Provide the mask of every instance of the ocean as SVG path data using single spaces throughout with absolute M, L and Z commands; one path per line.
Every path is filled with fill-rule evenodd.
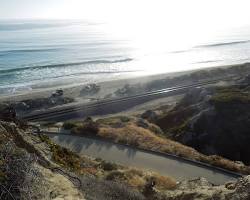
M 113 30 L 117 27 L 112 27 L 106 23 L 96 23 L 79 20 L 66 20 L 14 21 L 6 20 L 0 22 L 0 95 L 12 94 L 37 89 L 42 89 L 52 87 L 59 87 L 65 85 L 72 85 L 105 81 L 139 76 L 181 71 L 209 67 L 250 62 L 250 27 L 243 27 L 220 32 L 212 38 L 201 40 L 189 40 L 189 45 L 172 45 L 180 41 L 185 40 L 185 33 L 179 35 L 175 38 L 169 38 L 167 35 L 163 36 L 169 39 L 157 38 L 157 34 L 142 39 L 144 34 L 134 37 L 129 34 L 114 34 L 119 32 Z M 167 41 L 171 41 L 171 49 Z M 156 40 L 157 45 L 153 45 Z

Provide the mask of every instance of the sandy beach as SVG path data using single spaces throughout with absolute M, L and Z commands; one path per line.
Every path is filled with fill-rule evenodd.
M 67 103 L 61 103 L 59 104 L 55 103 L 51 106 L 43 105 L 39 103 L 40 108 L 34 105 L 35 109 L 27 109 L 20 112 L 23 113 L 30 112 L 60 107 L 65 106 L 72 106 L 85 103 L 94 102 L 105 99 L 111 99 L 140 94 L 147 92 L 165 88 L 175 87 L 175 86 L 192 84 L 200 81 L 204 81 L 214 79 L 219 79 L 228 76 L 233 76 L 239 74 L 243 74 L 245 75 L 250 72 L 250 66 L 247 64 L 240 64 L 242 65 L 227 66 L 208 68 L 200 70 L 195 70 L 175 73 L 161 74 L 160 75 L 144 76 L 135 77 L 124 79 L 110 81 L 88 84 L 75 83 L 74 85 L 48 88 L 41 89 L 37 89 L 27 92 L 0 97 L 0 102 L 11 103 L 23 102 L 27 103 L 27 101 L 32 104 L 38 103 L 36 101 L 43 99 L 49 100 L 58 101 L 52 98 L 52 93 L 58 89 L 63 89 L 63 97 L 59 98 L 68 98 L 72 100 Z M 165 100 L 156 101 L 157 100 L 147 105 L 153 106 Z M 149 106 L 141 108 L 149 108 Z
M 116 79 L 109 81 L 101 82 L 103 81 L 92 83 L 101 86 L 101 90 L 97 94 L 91 95 L 85 95 L 89 98 L 103 98 L 107 95 L 111 94 L 118 89 L 123 87 L 127 84 L 132 85 L 142 86 L 148 83 L 151 83 L 155 81 L 164 80 L 169 80 L 178 77 L 187 76 L 196 72 L 205 72 L 213 70 L 221 69 L 227 71 L 228 67 L 229 68 L 246 65 L 244 64 L 240 64 L 238 65 L 233 65 L 213 67 L 203 69 L 195 70 L 191 70 L 180 72 L 169 73 L 144 76 L 134 76 L 130 78 L 120 79 Z M 79 82 L 81 83 L 74 83 L 70 85 L 66 85 L 56 86 L 51 86 L 51 87 L 35 89 L 28 91 L 19 92 L 12 94 L 5 95 L 1 94 L 0 97 L 0 102 L 7 101 L 20 101 L 30 99 L 40 98 L 45 97 L 49 97 L 53 91 L 59 89 L 63 89 L 64 95 L 69 97 L 76 98 L 80 96 L 80 92 L 85 86 L 89 84 Z M 178 85 L 182 82 L 177 82 L 172 85 L 167 85 L 163 87 L 165 88 L 170 87 L 174 87 L 174 85 Z M 159 88 L 161 87 L 163 86 L 159 86 Z

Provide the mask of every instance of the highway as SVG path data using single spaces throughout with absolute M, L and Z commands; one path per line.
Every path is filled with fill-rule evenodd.
M 227 77 L 223 79 L 218 79 L 209 81 L 201 82 L 189 85 L 180 86 L 168 88 L 131 96 L 127 97 L 111 99 L 97 101 L 97 102 L 85 104 L 80 104 L 77 106 L 69 106 L 66 108 L 61 108 L 55 109 L 29 114 L 22 116 L 22 120 L 33 121 L 66 121 L 66 120 L 82 118 L 89 116 L 100 115 L 104 115 L 118 113 L 133 107 L 137 105 L 142 104 L 155 99 L 176 95 L 185 93 L 192 88 L 205 86 L 210 84 L 214 84 L 222 80 L 230 80 L 234 77 Z
M 200 163 L 191 161 L 166 154 L 156 153 L 149 151 L 138 149 L 124 145 L 116 144 L 111 142 L 105 141 L 98 139 L 93 139 L 82 137 L 64 134 L 47 134 L 54 142 L 75 152 L 80 154 L 85 155 L 91 156 L 97 158 L 101 158 L 108 161 L 118 163 L 127 166 L 134 167 L 151 170 L 160 173 L 158 174 L 169 176 L 175 178 L 177 181 L 194 179 L 198 177 L 204 177 L 209 181 L 214 184 L 223 184 L 229 181 L 234 181 L 235 179 L 240 177 L 240 175 L 224 170 L 212 167 L 205 164 Z

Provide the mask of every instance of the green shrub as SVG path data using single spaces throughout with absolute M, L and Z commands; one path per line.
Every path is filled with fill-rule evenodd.
M 72 152 L 65 148 L 61 147 L 57 145 L 53 145 L 52 147 L 51 145 L 52 156 L 53 160 L 59 164 L 67 168 L 75 170 L 80 170 L 81 167 L 80 156 Z
M 5 181 L 6 179 L 6 174 L 4 172 L 0 170 L 0 183 Z
M 44 142 L 49 145 L 52 145 L 52 142 L 50 138 L 49 137 L 49 136 L 42 134 L 40 134 L 39 137 L 42 142 Z
M 131 121 L 130 120 L 130 118 L 126 116 L 120 116 L 120 121 L 124 123 Z
M 160 127 L 159 127 L 155 125 L 151 125 L 150 127 L 149 125 L 149 130 L 156 134 L 161 135 L 163 135 L 164 134 Z
M 64 122 L 63 127 L 65 130 L 70 130 L 74 128 L 75 126 L 76 128 L 76 124 L 73 122 Z
M 72 133 L 75 134 L 83 135 L 88 136 L 96 136 L 98 134 L 99 130 L 99 126 L 97 122 L 95 122 L 91 119 L 86 119 L 88 120 L 85 120 L 82 124 L 77 126 L 72 129 Z
M 116 141 L 119 143 L 124 144 L 128 144 L 128 142 L 126 138 L 120 138 Z
M 104 161 L 102 162 L 101 163 L 101 168 L 106 171 L 108 171 L 117 170 L 118 168 L 117 164 Z
M 43 134 L 39 135 L 39 136 L 42 142 L 45 142 L 49 147 L 52 153 L 52 159 L 57 163 L 67 168 L 75 170 L 79 170 L 80 168 L 80 160 L 81 162 L 80 156 L 79 156 L 71 151 L 58 145 L 54 144 L 51 140 L 47 135 L 41 135 Z

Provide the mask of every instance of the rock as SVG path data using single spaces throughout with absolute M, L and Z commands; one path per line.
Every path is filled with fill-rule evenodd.
M 197 188 L 198 187 L 212 187 L 212 184 L 207 181 L 206 179 L 201 177 L 201 178 L 194 179 L 192 180 L 188 180 L 180 182 L 177 187 L 178 190 L 193 190 Z
M 179 200 L 181 199 L 186 200 L 193 199 L 206 200 L 210 199 L 225 200 L 249 200 L 250 198 L 250 176 L 248 176 L 243 178 L 239 179 L 235 182 L 226 183 L 225 185 L 218 186 L 214 186 L 205 179 L 203 178 L 193 179 L 195 180 L 184 181 L 180 182 L 174 190 L 170 190 L 166 191 L 164 198 L 160 198 L 163 199 Z
M 225 187 L 230 190 L 234 190 L 236 186 L 235 187 L 235 183 L 231 182 L 229 182 L 225 184 Z
M 234 162 L 240 166 L 244 166 L 244 163 L 241 161 L 236 161 Z
M 233 193 L 228 194 L 227 197 L 228 199 L 241 200 L 249 200 L 250 198 L 250 176 L 246 176 L 246 177 L 239 179 L 235 184 L 235 189 L 231 192 Z

